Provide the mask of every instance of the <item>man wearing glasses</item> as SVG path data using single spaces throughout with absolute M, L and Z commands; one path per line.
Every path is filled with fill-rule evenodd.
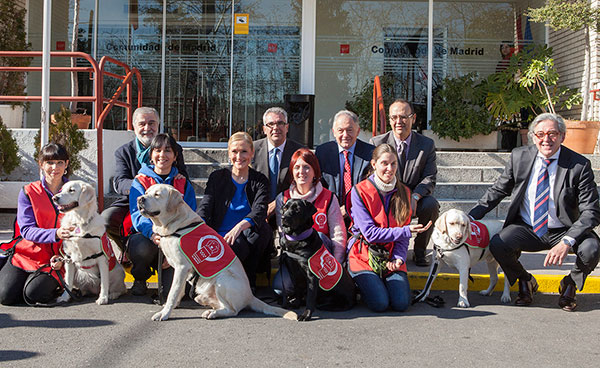
M 577 256 L 570 273 L 560 281 L 558 305 L 565 311 L 573 311 L 576 307 L 576 289 L 582 290 L 586 278 L 595 268 L 599 259 L 599 238 L 593 230 L 600 222 L 600 211 L 598 194 L 590 161 L 581 155 L 561 145 L 565 138 L 566 127 L 562 118 L 557 114 L 545 113 L 536 117 L 529 127 L 529 134 L 535 145 L 520 147 L 513 150 L 503 173 L 469 213 L 473 218 L 480 219 L 499 204 L 502 199 L 513 194 L 503 229 L 490 240 L 490 250 L 499 263 L 512 286 L 518 279 L 519 291 L 515 304 L 523 307 L 532 303 L 532 296 L 538 287 L 536 279 L 526 271 L 518 259 L 522 251 L 534 252 L 548 250 L 543 266 L 562 265 L 570 250 Z
M 267 137 L 254 141 L 255 154 L 252 163 L 253 168 L 262 173 L 268 178 L 270 183 L 269 196 L 270 202 L 268 208 L 267 214 L 270 218 L 275 209 L 275 199 L 278 194 L 288 188 L 291 182 L 291 178 L 287 175 L 292 155 L 295 151 L 303 146 L 299 143 L 287 138 L 288 126 L 287 112 L 283 109 L 279 107 L 271 107 L 264 112 L 263 117 L 263 131 Z
M 397 178 L 411 190 L 411 208 L 418 219 L 418 223 L 425 225 L 430 221 L 435 222 L 439 215 L 439 202 L 432 196 L 436 183 L 437 170 L 435 144 L 431 139 L 411 130 L 416 118 L 413 107 L 407 100 L 398 99 L 390 105 L 389 116 L 391 131 L 374 137 L 369 142 L 375 146 L 386 143 L 395 148 L 398 154 L 398 163 Z M 417 235 L 414 241 L 414 250 L 413 259 L 418 267 L 424 267 L 429 265 L 429 261 L 426 256 L 426 249 L 433 230 L 433 225 L 430 229 Z

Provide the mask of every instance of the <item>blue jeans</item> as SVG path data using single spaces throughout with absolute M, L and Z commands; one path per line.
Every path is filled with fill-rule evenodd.
M 390 306 L 395 311 L 401 312 L 406 310 L 410 304 L 411 300 L 411 292 L 407 274 L 404 272 L 393 272 L 384 279 L 380 278 L 376 273 L 368 271 L 364 271 L 357 274 L 351 273 L 351 275 L 360 290 L 362 298 L 367 305 L 369 309 L 375 312 L 384 312 Z

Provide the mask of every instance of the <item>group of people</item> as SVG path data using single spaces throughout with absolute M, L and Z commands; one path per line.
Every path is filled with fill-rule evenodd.
M 372 138 L 369 143 L 358 139 L 360 130 L 357 114 L 347 110 L 340 111 L 333 117 L 332 132 L 335 140 L 318 146 L 314 152 L 287 137 L 288 119 L 286 111 L 278 107 L 269 108 L 263 115 L 263 131 L 266 137 L 255 141 L 245 132 L 234 133 L 228 140 L 228 158 L 231 165 L 210 174 L 201 202 L 197 205 L 194 189 L 185 166 L 182 149 L 170 135 L 158 134 L 159 116 L 156 110 L 146 107 L 138 108 L 133 115 L 135 139 L 115 151 L 116 169 L 113 185 L 120 198 L 102 213 L 107 223 L 107 234 L 121 250 L 123 262 L 130 262 L 134 282 L 130 293 L 144 296 L 147 292 L 147 280 L 159 266 L 163 269 L 163 288 L 168 292 L 173 277 L 168 262 L 158 265 L 160 236 L 152 232 L 151 221 L 138 213 L 137 200 L 152 184 L 169 183 L 182 193 L 185 202 L 225 239 L 242 262 L 252 289 L 256 288 L 256 272 L 269 269 L 275 235 L 281 231 L 281 207 L 288 199 L 302 199 L 312 202 L 316 209 L 314 228 L 331 254 L 347 268 L 368 308 L 377 312 L 388 310 L 403 311 L 410 305 L 411 293 L 407 274 L 408 242 L 416 234 L 412 256 L 416 266 L 423 267 L 430 263 L 426 249 L 441 206 L 433 196 L 437 172 L 435 144 L 432 140 L 412 130 L 417 115 L 409 101 L 398 99 L 389 106 L 390 132 Z M 521 251 L 549 250 L 544 265 L 562 264 L 569 251 L 575 252 L 576 261 L 570 273 L 560 283 L 559 306 L 567 311 L 576 309 L 576 290 L 582 290 L 586 277 L 594 270 L 599 258 L 599 238 L 592 229 L 600 223 L 598 194 L 589 160 L 561 145 L 567 131 L 561 116 L 543 113 L 531 123 L 530 132 L 534 145 L 517 148 L 512 153 L 503 173 L 470 212 L 472 218 L 479 219 L 498 205 L 503 198 L 513 195 L 503 230 L 491 239 L 490 248 L 511 284 L 520 284 L 516 305 L 531 305 L 537 286 L 535 278 L 525 270 L 519 261 Z M 61 291 L 55 259 L 61 241 L 71 230 L 60 226 L 60 215 L 51 199 L 67 180 L 69 158 L 64 147 L 51 143 L 43 147 L 38 158 L 42 174 L 41 180 L 25 186 L 19 195 L 16 231 L 20 237 L 3 247 L 9 257 L 0 257 L 0 302 L 7 305 L 27 301 L 50 303 Z M 273 280 L 274 289 L 282 289 L 290 280 L 281 268 Z

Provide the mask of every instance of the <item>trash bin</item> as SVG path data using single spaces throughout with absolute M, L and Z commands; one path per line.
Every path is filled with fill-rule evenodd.
M 304 94 L 286 94 L 284 96 L 285 108 L 288 114 L 288 122 L 289 126 L 288 137 L 312 149 L 313 148 L 314 122 L 314 95 Z

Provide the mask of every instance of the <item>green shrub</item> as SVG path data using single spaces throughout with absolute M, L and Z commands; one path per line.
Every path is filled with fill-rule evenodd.
M 1 117 L 0 119 L 0 175 L 4 176 L 9 174 L 19 165 L 21 160 L 18 154 L 18 147 L 16 141 L 12 136 L 11 131 L 8 130 L 4 124 Z

